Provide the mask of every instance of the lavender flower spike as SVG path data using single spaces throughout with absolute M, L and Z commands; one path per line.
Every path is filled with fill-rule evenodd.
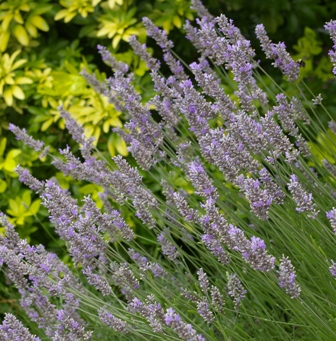
M 194 9 L 197 13 L 199 17 L 204 18 L 208 18 L 210 21 L 214 19 L 214 17 L 210 14 L 206 8 L 200 0 L 192 0 L 191 3 L 191 9 Z
M 239 310 L 238 309 L 242 300 L 244 299 L 247 292 L 242 285 L 237 275 L 236 274 L 230 275 L 232 274 L 227 273 L 227 277 L 228 281 L 227 285 L 228 289 L 228 294 L 233 298 L 235 306 L 235 310 Z
M 200 270 L 197 272 L 198 276 L 198 280 L 200 284 L 200 286 L 202 290 L 205 295 L 208 293 L 209 287 L 209 281 L 207 275 L 201 267 Z
M 292 174 L 290 178 L 290 183 L 288 184 L 288 188 L 292 195 L 293 199 L 297 205 L 296 210 L 297 211 L 301 213 L 302 212 L 308 212 L 308 217 L 312 219 L 316 219 L 317 215 L 320 211 L 316 211 L 314 207 L 315 205 L 312 201 L 312 195 L 311 193 L 307 194 L 304 190 L 302 186 L 297 177 L 293 174 Z
M 122 319 L 117 318 L 103 308 L 101 308 L 98 312 L 100 318 L 102 322 L 114 330 L 118 332 L 128 333 L 129 332 L 128 327 L 125 321 L 120 320 Z
M 279 268 L 279 285 L 280 287 L 285 289 L 286 294 L 290 295 L 291 299 L 296 298 L 300 296 L 301 289 L 300 289 L 299 285 L 295 283 L 295 281 L 296 275 L 295 270 L 289 259 L 283 255 L 281 261 Z
M 329 268 L 329 270 L 332 276 L 335 277 L 336 277 L 336 263 L 332 260 L 331 259 L 332 264 Z
M 336 77 L 336 20 L 331 20 L 331 21 L 325 24 L 324 28 L 328 31 L 331 38 L 333 42 L 333 48 L 329 52 L 330 59 L 334 66 L 333 71 L 334 76 Z
M 191 341 L 205 341 L 204 337 L 200 335 L 197 335 L 191 324 L 187 324 L 183 322 L 181 318 L 172 308 L 168 308 L 166 313 L 164 316 L 164 320 L 166 325 L 171 327 L 178 335 L 182 340 Z
M 153 24 L 153 23 L 149 18 L 145 17 L 142 20 L 142 21 L 147 31 L 147 34 L 156 41 L 156 42 L 164 52 L 166 52 L 173 48 L 174 46 L 173 42 L 167 38 L 167 35 L 165 31 L 161 30 Z
M 63 119 L 65 120 L 66 126 L 72 137 L 78 144 L 82 145 L 82 154 L 85 158 L 89 158 L 91 150 L 94 148 L 93 143 L 95 139 L 94 137 L 88 138 L 85 136 L 84 129 L 79 125 L 77 121 L 73 119 L 69 113 L 61 106 L 59 106 L 58 109 Z
M 162 249 L 162 253 L 166 256 L 172 261 L 179 257 L 179 253 L 177 250 L 176 246 L 175 246 L 167 239 L 166 235 L 169 233 L 168 230 L 167 230 L 159 234 L 157 239 Z
M 284 75 L 287 76 L 290 82 L 296 81 L 299 77 L 300 69 L 300 65 L 294 61 L 286 50 L 285 44 L 283 43 L 274 44 L 269 38 L 263 25 L 257 25 L 255 32 L 261 44 L 261 46 L 266 55 L 266 58 L 270 59 L 274 59 L 274 64 L 273 62 L 274 67 L 279 68 Z
M 326 215 L 328 219 L 330 222 L 331 226 L 334 230 L 335 235 L 336 233 L 336 210 L 333 206 L 333 209 L 330 211 L 326 212 Z
M 9 340 L 22 341 L 41 341 L 41 339 L 40 338 L 35 336 L 35 335 L 30 334 L 29 330 L 23 326 L 23 324 L 13 315 L 9 313 L 6 313 L 2 325 L 0 325 L 0 340 L 3 341 Z
M 41 192 L 44 188 L 44 182 L 42 182 L 37 179 L 30 174 L 28 170 L 19 165 L 15 168 L 15 172 L 19 175 L 19 181 L 23 183 L 29 187 L 34 191 L 37 193 Z
M 26 133 L 26 129 L 21 129 L 13 124 L 11 122 L 8 129 L 12 132 L 13 132 L 16 137 L 17 140 L 20 140 L 24 142 L 24 144 L 25 144 L 36 151 L 39 152 L 43 149 L 44 143 L 44 142 L 33 139 L 31 136 Z

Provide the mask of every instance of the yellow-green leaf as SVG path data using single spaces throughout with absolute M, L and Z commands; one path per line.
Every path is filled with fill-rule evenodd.
M 13 199 L 9 199 L 9 207 L 11 208 L 6 211 L 13 216 L 17 216 L 17 215 L 19 212 L 19 207 L 18 203 L 14 200 Z
M 19 24 L 23 24 L 24 22 L 24 21 L 19 11 L 16 11 L 14 15 L 14 20 Z
M 112 46 L 115 50 L 118 45 L 121 39 L 121 37 L 122 36 L 118 35 L 114 37 L 112 42 Z
M 64 21 L 66 23 L 70 22 L 76 15 L 76 12 L 72 12 L 74 13 L 68 13 L 65 18 Z
M 4 78 L 4 80 L 7 85 L 11 85 L 15 84 L 14 78 L 12 76 L 13 73 L 12 73 L 8 75 Z
M 171 22 L 169 21 L 165 21 L 163 24 L 163 29 L 168 33 L 170 32 L 171 24 Z
M 116 150 L 117 150 L 119 154 L 123 156 L 127 156 L 128 154 L 127 146 L 124 140 L 122 139 L 118 136 L 115 143 Z
M 114 148 L 113 134 L 111 134 L 108 139 L 107 144 L 108 149 L 109 153 L 112 156 L 110 157 L 114 157 L 116 155 L 115 146 Z
M 30 10 L 30 6 L 27 4 L 23 3 L 20 7 L 20 10 L 23 11 L 28 12 Z
M 79 188 L 79 192 L 85 194 L 91 194 L 97 192 L 99 190 L 100 186 L 98 187 L 97 185 L 93 184 L 89 184 L 85 185 Z
M 19 49 L 15 51 L 10 57 L 10 63 L 12 64 L 18 55 L 21 53 L 21 49 Z M 8 54 L 4 54 L 7 55 L 8 57 Z M 12 68 L 13 70 L 13 67 Z
M 85 132 L 85 136 L 91 137 L 94 133 L 94 128 L 91 124 L 90 126 L 85 127 L 85 131 L 83 132 Z
M 49 27 L 47 23 L 42 17 L 37 15 L 32 18 L 30 22 L 36 27 L 43 31 L 48 31 L 49 29 Z
M 53 122 L 53 118 L 50 118 L 44 122 L 41 126 L 41 131 L 46 131 L 50 126 Z
M 4 152 L 6 147 L 7 139 L 6 137 L 0 137 L 0 156 L 2 156 Z
M 173 18 L 173 23 L 177 28 L 181 28 L 182 24 L 181 18 L 179 16 L 175 15 Z
M 103 125 L 103 129 L 104 133 L 108 133 L 110 126 L 110 125 L 109 121 L 105 121 Z
M 12 106 L 13 104 L 13 99 L 12 90 L 10 89 L 6 89 L 3 93 L 3 97 L 7 105 L 8 106 Z
M 21 154 L 21 150 L 17 149 L 13 149 L 9 151 L 4 162 L 3 167 L 6 171 L 10 172 L 14 172 L 14 169 L 17 165 L 16 161 L 14 160 L 17 155 Z
M 13 31 L 14 34 L 16 38 L 19 42 L 20 44 L 24 46 L 28 46 L 29 44 L 29 37 L 26 30 L 25 30 L 23 26 L 19 25 L 16 25 Z
M 24 204 L 24 207 L 25 205 L 27 209 L 30 206 L 31 202 L 31 194 L 29 190 L 25 190 L 22 195 L 22 200 Z
M 55 21 L 63 19 L 67 14 L 68 12 L 68 10 L 64 9 L 60 11 L 55 15 L 54 20 L 57 20 Z
M 95 141 L 93 141 L 93 144 L 96 146 L 98 142 L 99 138 L 101 134 L 101 128 L 97 126 L 95 129 L 93 136 L 95 137 Z
M 17 61 L 16 61 L 11 68 L 12 71 L 18 68 L 22 65 L 26 63 L 27 60 L 25 59 L 21 59 Z
M 5 163 L 4 161 L 3 167 L 6 171 L 10 172 L 14 172 L 15 167 L 17 166 L 16 162 L 12 159 L 7 159 L 6 157 Z
M 36 38 L 38 36 L 38 32 L 35 26 L 28 22 L 26 22 L 25 25 L 25 27 L 28 32 L 30 36 Z
M 32 84 L 33 82 L 33 80 L 27 77 L 19 77 L 15 79 L 15 83 L 18 84 Z
M 78 71 L 69 61 L 65 60 L 64 65 L 67 71 L 72 74 L 77 75 L 78 75 Z
M 6 50 L 10 36 L 10 32 L 6 31 L 5 31 L 1 33 L 0 38 L 0 51 L 3 52 Z
M 7 184 L 4 180 L 0 179 L 0 193 L 2 193 L 6 190 L 7 186 Z
M 123 34 L 123 40 L 128 41 L 130 36 L 134 35 L 138 35 L 139 34 L 139 30 L 136 28 L 128 28 Z
M 29 208 L 29 212 L 31 215 L 35 215 L 38 211 L 40 207 L 41 200 L 40 199 L 36 199 Z
M 7 31 L 10 23 L 11 23 L 12 19 L 13 19 L 13 15 L 12 13 L 8 13 L 3 19 L 1 25 L 1 27 L 3 31 Z
M 120 119 L 118 117 L 114 117 L 108 120 L 108 121 L 111 126 L 116 127 L 122 127 L 122 123 Z
M 11 149 L 8 153 L 6 158 L 14 158 L 22 153 L 23 152 L 19 149 Z
M 18 216 L 17 221 L 16 219 L 16 224 L 18 225 L 22 225 L 24 224 L 25 216 L 23 213 L 22 215 Z
M 13 96 L 16 97 L 18 99 L 23 100 L 25 97 L 24 93 L 20 87 L 16 85 L 14 85 L 12 86 Z

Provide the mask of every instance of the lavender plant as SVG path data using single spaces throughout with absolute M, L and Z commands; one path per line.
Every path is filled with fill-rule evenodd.
M 327 138 L 327 128 L 317 119 L 316 106 L 324 110 L 321 94 L 312 97 L 308 107 L 300 79 L 300 65 L 289 56 L 283 43 L 272 43 L 262 25 L 257 25 L 256 34 L 266 55 L 290 83 L 290 96 L 278 85 L 270 89 L 264 81 L 268 76 L 255 59 L 255 51 L 230 20 L 223 15 L 215 19 L 198 0 L 192 3 L 200 17 L 195 26 L 187 21 L 185 29 L 200 56 L 190 65 L 185 65 L 173 51 L 174 43 L 146 17 L 143 21 L 148 33 L 162 49 L 164 61 L 172 73 L 167 78 L 160 72 L 161 62 L 149 55 L 145 46 L 132 37 L 130 42 L 135 52 L 147 63 L 157 95 L 145 104 L 133 85 L 133 76 L 126 64 L 118 62 L 102 45 L 97 48 L 104 61 L 114 70 L 112 76 L 102 83 L 86 72 L 82 75 L 119 110 L 126 114 L 128 121 L 123 129 L 115 129 L 128 143 L 133 160 L 119 157 L 107 161 L 86 137 L 82 128 L 63 108 L 58 108 L 73 138 L 80 146 L 81 157 L 76 157 L 68 146 L 57 156 L 51 155 L 48 149 L 13 124 L 10 128 L 16 137 L 45 156 L 49 153 L 56 168 L 78 180 L 85 180 L 101 186 L 102 210 L 88 195 L 80 203 L 54 179 L 38 180 L 22 167 L 16 169 L 20 180 L 40 196 L 59 237 L 65 241 L 72 262 L 66 265 L 41 245 L 33 246 L 22 240 L 4 214 L 0 214 L 0 221 L 6 228 L 6 236 L 0 238 L 0 258 L 3 270 L 21 293 L 21 306 L 42 331 L 38 337 L 33 335 L 11 314 L 7 314 L 0 329 L 0 340 L 187 340 L 332 340 L 336 338 L 336 296 L 335 235 L 336 223 L 334 162 L 330 161 L 330 151 L 326 151 L 314 137 L 322 135 Z M 147 229 L 146 237 L 131 229 L 122 213 L 121 207 L 128 207 L 140 224 Z M 325 25 L 334 41 L 336 34 L 336 21 Z M 142 174 L 146 174 L 146 182 L 159 184 L 160 191 L 153 191 L 144 183 Z M 324 161 L 311 151 L 312 142 L 319 155 L 325 155 Z M 330 118 L 330 128 L 335 134 L 333 117 L 326 111 Z M 335 58 L 333 49 L 330 54 L 333 62 Z

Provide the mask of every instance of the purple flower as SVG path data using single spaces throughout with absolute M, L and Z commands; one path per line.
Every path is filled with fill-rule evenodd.
M 35 336 L 35 335 L 30 334 L 29 330 L 23 326 L 23 324 L 13 315 L 7 312 L 1 326 L 0 324 L 0 340 L 17 341 L 41 341 L 41 339 L 40 338 Z
M 272 43 L 268 37 L 265 29 L 263 25 L 259 24 L 256 28 L 256 34 L 261 44 L 263 51 L 265 52 L 266 58 L 274 60 L 274 67 L 279 68 L 284 75 L 287 76 L 288 80 L 292 82 L 297 80 L 300 75 L 300 65 L 294 61 L 286 50 L 286 47 L 284 43 L 280 43 L 276 44 Z
M 336 263 L 332 260 L 331 259 L 332 264 L 329 268 L 330 272 L 333 277 L 336 277 Z
M 330 223 L 332 228 L 334 229 L 334 233 L 336 234 L 336 209 L 334 208 L 330 211 L 326 212 L 326 215 Z
M 315 205 L 312 200 L 312 193 L 307 194 L 303 188 L 296 175 L 292 174 L 290 177 L 290 183 L 288 184 L 288 188 L 289 190 L 292 195 L 293 199 L 297 206 L 296 209 L 299 212 L 308 212 L 308 217 L 315 220 L 318 214 L 320 212 L 315 210 Z
M 293 299 L 299 297 L 300 295 L 301 290 L 298 284 L 295 283 L 296 275 L 295 270 L 289 259 L 283 255 L 281 261 L 279 268 L 279 286 L 284 289 L 285 289 L 286 293 Z
M 335 49 L 336 43 L 336 22 L 335 20 L 331 20 L 331 21 L 326 23 L 324 27 L 329 33 L 330 36 L 333 42 L 333 46 L 332 50 L 329 51 L 329 55 L 334 67 L 333 70 L 334 75 L 336 76 L 336 51 L 335 53 L 336 47 Z
M 227 285 L 228 289 L 228 294 L 233 298 L 234 302 L 235 310 L 238 310 L 242 300 L 245 298 L 247 292 L 242 285 L 237 275 L 235 274 L 230 275 L 232 274 L 227 273 L 227 277 L 228 281 Z

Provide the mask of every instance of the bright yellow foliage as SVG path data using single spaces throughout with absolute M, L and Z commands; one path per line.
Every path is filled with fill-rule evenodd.
M 46 21 L 40 15 L 50 10 L 51 5 L 39 4 L 36 2 L 25 0 L 13 0 L 11 1 L 6 1 L 0 5 L 0 51 L 3 52 L 6 50 L 10 36 L 13 34 L 19 43 L 23 46 L 28 46 L 30 43 L 30 37 L 35 38 L 38 36 L 38 29 L 42 31 L 48 31 L 49 27 Z
M 118 45 L 121 40 L 128 42 L 130 36 L 134 35 L 138 36 L 145 35 L 144 27 L 137 25 L 136 27 L 137 20 L 133 17 L 135 14 L 135 9 L 131 9 L 125 12 L 121 9 L 117 11 L 108 11 L 107 14 L 100 17 L 99 20 L 101 24 L 97 34 L 98 37 L 102 37 L 107 36 L 108 38 L 112 38 L 112 47 L 115 49 Z
M 25 98 L 24 92 L 19 85 L 26 84 L 31 84 L 32 80 L 25 76 L 19 76 L 15 70 L 19 68 L 26 63 L 26 59 L 22 59 L 15 61 L 16 57 L 20 54 L 21 50 L 16 50 L 11 56 L 6 53 L 2 55 L 0 53 L 0 94 L 8 106 L 13 106 L 14 97 L 21 100 Z
M 19 225 L 23 225 L 26 217 L 35 215 L 38 211 L 40 206 L 41 200 L 37 199 L 32 202 L 31 199 L 31 191 L 26 189 L 23 193 L 22 197 L 17 196 L 14 200 L 9 198 L 9 208 L 7 211 L 8 214 L 12 216 L 11 221 Z
M 86 18 L 88 14 L 93 12 L 95 6 L 102 0 L 61 0 L 60 3 L 65 9 L 60 10 L 55 16 L 55 20 L 59 20 L 64 19 L 64 22 L 67 23 L 71 21 L 77 14 L 79 14 L 84 18 Z

